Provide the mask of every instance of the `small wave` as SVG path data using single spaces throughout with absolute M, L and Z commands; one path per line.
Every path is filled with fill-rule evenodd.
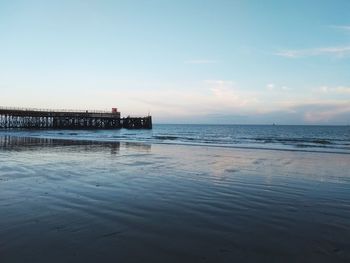
M 156 126 L 151 132 L 142 130 L 138 131 L 121 130 L 95 131 L 74 131 L 70 130 L 60 131 L 53 130 L 45 131 L 4 131 L 2 134 L 29 137 L 35 137 L 65 139 L 99 141 L 115 141 L 166 144 L 200 145 L 209 146 L 217 146 L 237 148 L 242 147 L 242 148 L 267 149 L 273 149 L 307 151 L 313 151 L 342 152 L 346 152 L 350 153 L 350 138 L 346 130 L 339 134 L 332 126 L 327 133 L 318 133 L 318 129 L 309 128 L 302 133 L 292 130 L 294 129 L 287 126 L 283 132 L 273 133 L 269 131 L 265 131 L 263 126 L 258 126 L 253 129 L 249 126 L 245 126 L 239 131 L 233 130 L 229 127 L 213 130 L 212 126 L 207 127 L 203 126 L 200 130 L 191 126 L 164 126 Z M 183 131 L 184 127 L 189 130 Z
M 311 141 L 314 143 L 321 144 L 331 144 L 333 143 L 327 140 L 319 139 Z
M 167 136 L 157 135 L 155 136 L 151 136 L 155 139 L 164 140 L 176 140 L 180 138 L 176 136 Z
M 254 138 L 253 140 L 257 141 L 261 141 L 265 143 L 299 143 L 297 144 L 304 143 L 310 143 L 328 145 L 332 144 L 334 143 L 329 140 L 325 139 L 320 139 L 302 138 Z

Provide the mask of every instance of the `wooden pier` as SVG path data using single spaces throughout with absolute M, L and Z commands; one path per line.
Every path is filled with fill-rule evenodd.
M 152 116 L 140 117 L 121 117 L 121 114 L 115 110 L 110 111 L 70 110 L 59 110 L 37 109 L 11 108 L 7 107 L 0 107 L 0 129 L 12 129 L 16 128 L 29 129 L 118 129 L 122 128 L 133 129 L 152 129 Z

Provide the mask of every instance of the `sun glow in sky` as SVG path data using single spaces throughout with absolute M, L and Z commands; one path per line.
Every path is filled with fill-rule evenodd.
M 0 106 L 88 109 L 109 109 L 115 106 L 121 110 L 123 115 L 144 115 L 150 112 L 158 123 L 227 123 L 330 124 L 350 124 L 350 1 L 305 0 L 287 1 L 206 1 L 182 0 L 170 1 L 158 0 L 92 1 L 0 0 Z

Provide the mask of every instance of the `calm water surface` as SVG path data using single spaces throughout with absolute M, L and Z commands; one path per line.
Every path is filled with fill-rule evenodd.
M 186 145 L 170 145 L 135 142 L 61 140 L 46 138 L 47 134 L 31 137 L 7 135 L 0 136 L 0 262 L 329 262 L 350 262 L 350 163 L 348 154 L 318 152 L 244 149 Z M 334 136 L 319 135 L 322 139 Z M 121 131 L 121 133 L 131 133 L 136 131 Z

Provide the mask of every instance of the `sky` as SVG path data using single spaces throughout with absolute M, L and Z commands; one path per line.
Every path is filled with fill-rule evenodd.
M 155 123 L 261 124 L 305 124 L 350 125 L 350 1 L 332 0 L 257 1 L 191 0 L 132 0 L 118 1 L 98 0 L 92 1 L 62 0 L 58 1 L 36 0 L 0 0 L 0 106 L 66 109 L 97 109 L 104 110 L 116 107 L 126 116 L 152 115 Z

